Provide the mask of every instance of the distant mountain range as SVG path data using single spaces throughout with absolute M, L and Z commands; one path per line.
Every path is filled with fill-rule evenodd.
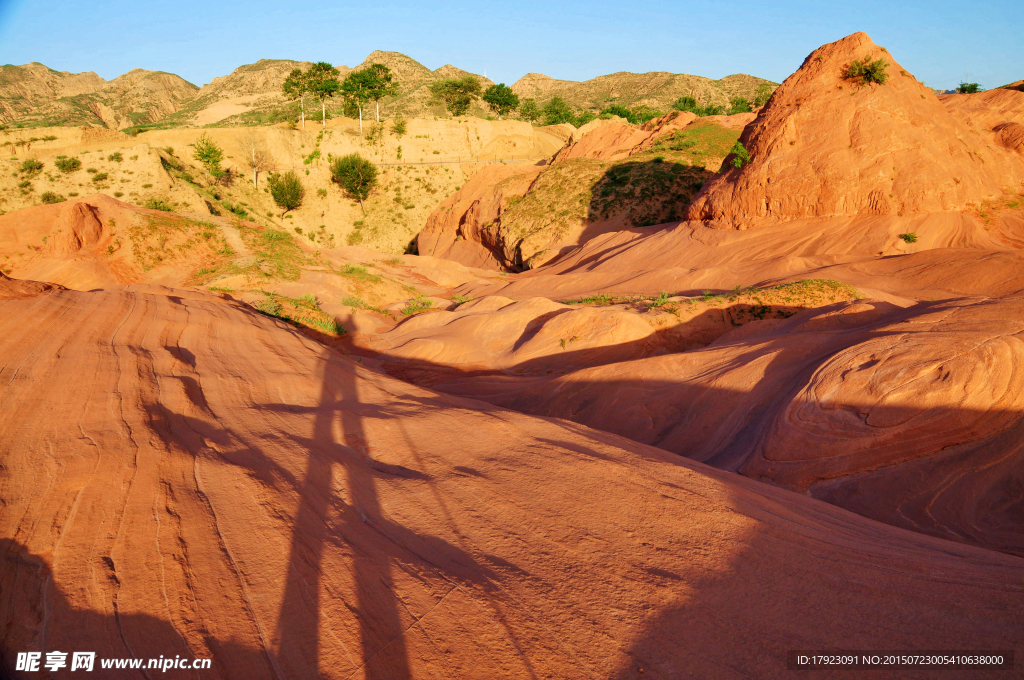
M 281 93 L 281 86 L 291 69 L 309 67 L 309 62 L 264 59 L 238 68 L 200 88 L 174 74 L 136 69 L 108 82 L 94 73 L 59 72 L 38 63 L 0 66 L 0 123 L 16 127 L 89 125 L 114 129 L 271 123 L 291 114 L 290 104 Z M 536 73 L 527 74 L 510 87 L 523 99 L 532 97 L 541 105 L 557 95 L 578 110 L 598 111 L 613 103 L 668 111 L 679 96 L 691 95 L 706 104 L 727 104 L 732 96 L 751 98 L 763 82 L 775 87 L 777 83 L 745 74 L 733 75 L 717 80 L 698 76 L 660 72 L 638 74 L 621 72 L 581 82 L 560 80 Z M 386 64 L 394 73 L 401 89 L 399 96 L 382 101 L 382 114 L 390 117 L 401 111 L 405 116 L 444 115 L 443 107 L 430 103 L 429 84 L 439 79 L 472 75 L 488 88 L 494 81 L 447 64 L 433 71 L 402 53 L 375 51 L 353 69 L 339 65 L 342 77 L 376 62 Z M 485 116 L 490 113 L 480 101 L 470 111 L 470 115 Z M 319 118 L 319 108 L 307 102 L 307 117 Z M 330 105 L 336 112 L 342 104 L 335 102 Z

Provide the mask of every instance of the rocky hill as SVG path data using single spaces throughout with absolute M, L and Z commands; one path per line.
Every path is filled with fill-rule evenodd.
M 581 82 L 558 80 L 542 74 L 530 73 L 518 80 L 511 88 L 522 98 L 532 98 L 542 103 L 556 96 L 560 97 L 576 109 L 598 111 L 614 103 L 630 107 L 647 106 L 657 110 L 668 111 L 680 96 L 692 96 L 703 104 L 728 105 L 730 98 L 739 96 L 752 99 L 760 86 L 765 83 L 774 89 L 778 84 L 767 80 L 744 74 L 731 75 L 718 80 L 697 76 L 664 72 L 636 73 L 620 72 Z
M 284 98 L 280 89 L 290 70 L 309 68 L 309 62 L 265 58 L 253 64 L 246 64 L 200 88 L 172 74 L 136 69 L 109 82 L 94 73 L 61 73 L 38 63 L 0 68 L 0 122 L 22 127 L 85 125 L 138 130 L 191 126 L 272 124 L 298 118 L 299 105 Z M 641 74 L 617 73 L 582 82 L 562 81 L 531 72 L 511 86 L 523 98 L 534 98 L 541 104 L 558 95 L 576 109 L 598 111 L 612 103 L 666 110 L 682 95 L 692 95 L 705 104 L 725 105 L 734 96 L 752 98 L 762 83 L 775 87 L 773 82 L 747 75 L 734 75 L 718 80 L 682 74 L 658 72 Z M 489 79 L 448 64 L 434 70 L 399 52 L 375 51 L 356 67 L 337 66 L 342 77 L 378 62 L 390 67 L 400 87 L 399 96 L 383 100 L 380 105 L 390 118 L 400 112 L 406 117 L 446 115 L 443 106 L 432 102 L 428 86 L 436 80 L 474 75 L 485 88 L 495 83 Z M 484 118 L 491 113 L 481 101 L 475 101 L 468 114 Z M 343 115 L 343 104 L 338 98 L 327 106 L 331 115 Z
M 93 72 L 81 73 L 58 72 L 36 62 L 22 66 L 7 65 L 0 67 L 0 122 L 25 127 L 90 125 L 116 129 L 157 121 L 177 112 L 184 103 L 194 98 L 199 88 L 176 75 L 162 72 L 135 69 L 108 82 Z

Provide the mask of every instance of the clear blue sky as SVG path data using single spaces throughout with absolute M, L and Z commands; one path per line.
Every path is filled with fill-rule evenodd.
M 989 88 L 1024 78 L 1024 0 L 1003 0 L 914 2 L 862 0 L 840 3 L 794 0 L 719 3 L 652 0 L 633 2 L 590 1 L 440 2 L 398 0 L 352 4 L 214 0 L 165 3 L 138 1 L 86 2 L 0 0 L 0 63 L 40 62 L 58 70 L 96 72 L 107 80 L 136 67 L 173 72 L 198 85 L 262 58 L 286 58 L 357 65 L 374 49 L 401 51 L 433 69 L 448 63 L 510 84 L 531 70 L 562 79 L 581 80 L 616 71 L 669 71 L 716 77 L 743 72 L 782 81 L 815 47 L 861 29 L 890 51 L 900 63 L 931 87 L 951 88 L 965 78 Z

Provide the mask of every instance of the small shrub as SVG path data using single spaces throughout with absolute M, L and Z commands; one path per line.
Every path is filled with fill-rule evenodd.
M 731 163 L 734 168 L 741 168 L 746 164 L 750 163 L 751 159 L 749 153 L 740 141 L 738 139 L 730 151 L 732 156 Z
M 70 158 L 66 156 L 58 156 L 54 162 L 55 165 L 62 173 L 69 174 L 78 170 L 81 169 L 82 164 L 80 159 L 76 158 Z
M 980 92 L 980 87 L 978 83 L 973 83 L 961 82 L 957 88 L 955 92 L 963 94 L 969 93 L 971 94 Z
M 277 205 L 287 212 L 301 206 L 305 191 L 299 176 L 294 171 L 290 170 L 284 174 L 272 173 L 268 179 L 268 183 L 271 195 Z
M 142 188 L 147 189 L 152 188 L 153 184 L 149 183 L 147 183 L 142 185 Z
M 22 163 L 20 168 L 21 172 L 31 175 L 35 175 L 41 171 L 43 167 L 43 163 L 35 159 L 25 159 Z
M 123 162 L 123 157 L 120 152 L 116 152 L 108 155 L 107 160 L 119 163 Z
M 916 233 L 905 233 L 898 235 L 900 239 L 907 243 L 913 243 L 917 242 L 918 238 Z
M 399 137 L 403 136 L 407 130 L 407 123 L 404 117 L 400 115 L 394 119 L 391 129 L 392 134 Z
M 871 60 L 871 58 L 866 56 L 862 59 L 853 61 L 843 72 L 843 77 L 853 81 L 861 85 L 867 85 L 871 83 L 883 84 L 887 81 L 888 75 L 886 71 L 888 64 L 884 59 Z
M 125 194 L 124 193 L 120 191 L 118 191 L 114 192 L 114 198 L 119 198 L 123 196 Z
M 363 201 L 368 197 L 377 183 L 377 168 L 372 162 L 363 158 L 357 154 L 350 154 L 333 160 L 330 167 L 332 181 L 339 184 L 351 198 L 358 200 L 364 213 Z
M 173 212 L 172 206 L 165 200 L 152 197 L 148 197 L 143 207 L 149 209 L 158 210 L 166 212 Z
M 48 191 L 43 193 L 40 197 L 41 201 L 45 204 L 55 204 L 66 200 L 64 196 L 55 193 L 51 191 Z
M 92 181 L 97 184 L 107 180 L 109 174 L 105 173 L 98 173 L 93 176 Z
M 319 188 L 321 189 L 317 189 L 317 196 L 321 198 L 326 198 L 327 196 L 327 189 L 323 188 Z

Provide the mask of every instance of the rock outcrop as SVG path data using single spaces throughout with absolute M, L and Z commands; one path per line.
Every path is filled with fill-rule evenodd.
M 381 375 L 295 332 L 294 327 L 210 294 L 130 288 L 119 290 L 0 296 L 0 580 L 0 622 L 5 650 L 92 650 L 101 658 L 211 658 L 203 677 L 254 680 L 289 678 L 579 678 L 778 677 L 788 648 L 1021 649 L 1024 560 L 888 527 L 798 494 L 706 467 L 673 454 L 563 421 L 537 418 L 430 391 Z M 15 674 L 12 654 L 3 656 L 4 675 Z
M 725 228 L 742 228 L 804 217 L 854 215 L 911 215 L 961 210 L 1000 195 L 1004 188 L 1019 189 L 1024 177 L 1024 159 L 1001 148 L 990 149 L 986 137 L 952 114 L 932 92 L 901 67 L 885 49 L 875 45 L 865 33 L 857 33 L 815 50 L 797 71 L 782 84 L 740 138 L 751 160 L 740 168 L 727 161 L 722 174 L 707 185 L 688 212 L 689 219 L 708 221 Z M 884 61 L 887 77 L 884 83 L 859 83 L 843 75 L 854 60 Z

